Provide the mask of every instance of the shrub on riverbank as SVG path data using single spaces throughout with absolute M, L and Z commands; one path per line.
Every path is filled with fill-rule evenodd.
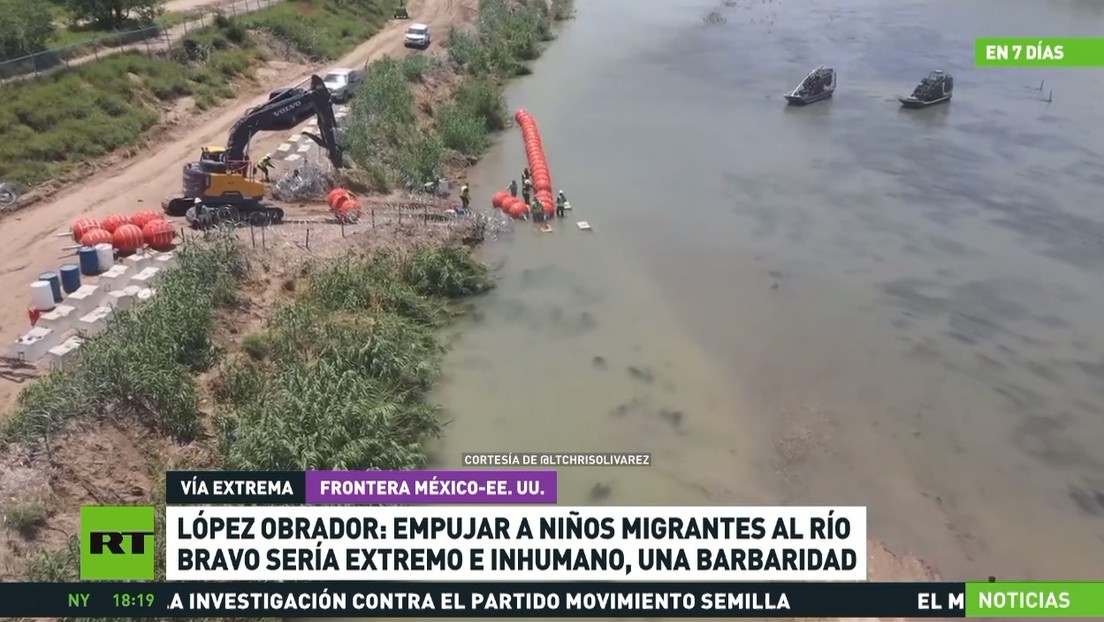
M 272 315 L 266 331 L 250 338 L 265 345 L 252 354 L 226 363 L 215 385 L 222 410 L 218 419 L 221 451 L 227 469 L 414 469 L 425 465 L 423 442 L 441 431 L 437 408 L 424 400 L 444 353 L 436 334 L 448 317 L 447 300 L 482 293 L 494 286 L 487 269 L 463 246 L 427 247 L 405 257 L 388 251 L 311 270 L 304 296 Z
M 185 245 L 178 252 L 180 265 L 166 274 L 154 298 L 131 309 L 116 311 L 107 330 L 83 343 L 75 366 L 51 373 L 23 390 L 18 407 L 6 429 L 7 440 L 34 440 L 51 436 L 77 420 L 88 420 L 103 416 L 128 417 L 179 438 L 191 438 L 198 431 L 198 398 L 194 375 L 214 362 L 215 352 L 211 339 L 216 309 L 233 301 L 233 294 L 247 267 L 240 246 L 232 233 L 210 233 L 205 242 Z

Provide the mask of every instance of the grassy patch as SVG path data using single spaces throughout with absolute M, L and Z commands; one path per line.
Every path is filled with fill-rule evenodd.
M 542 43 L 551 39 L 551 25 L 554 15 L 543 0 L 527 0 L 520 3 L 504 0 L 481 0 L 476 30 L 451 29 L 447 42 L 449 63 L 464 76 L 461 84 L 447 101 L 435 108 L 433 130 L 419 129 L 412 88 L 430 69 L 424 55 L 412 55 L 400 60 L 384 59 L 371 64 L 365 81 L 351 107 L 349 119 L 349 155 L 368 175 L 370 181 L 383 190 L 398 184 L 420 184 L 435 178 L 442 173 L 448 150 L 468 156 L 478 156 L 490 146 L 492 133 L 504 129 L 508 118 L 501 87 L 504 80 L 527 72 L 526 63 L 539 55 Z M 569 10 L 570 2 L 559 2 L 559 11 Z
M 276 5 L 268 9 L 247 15 L 241 18 L 246 27 L 265 30 L 287 42 L 300 52 L 315 60 L 328 60 L 337 59 L 377 33 L 390 18 L 398 0 L 299 0 Z
M 6 526 L 26 537 L 32 537 L 44 523 L 47 514 L 46 509 L 41 503 L 29 501 L 14 501 L 3 508 L 3 521 Z
M 275 312 L 263 337 L 252 335 L 248 340 L 265 343 L 261 353 L 251 347 L 244 357 L 226 362 L 217 378 L 215 394 L 222 407 L 218 420 L 225 469 L 411 469 L 425 466 L 423 441 L 441 431 L 436 407 L 425 401 L 425 394 L 436 374 L 443 351 L 436 332 L 449 317 L 449 300 L 484 292 L 494 286 L 486 267 L 474 259 L 465 246 L 426 247 L 410 255 L 381 252 L 369 257 L 313 268 L 300 298 Z
M 33 440 L 48 437 L 77 420 L 88 420 L 103 416 L 129 417 L 179 438 L 192 438 L 198 430 L 198 397 L 193 373 L 207 368 L 216 360 L 211 338 L 214 310 L 233 301 L 233 291 L 247 267 L 233 234 L 218 232 L 208 235 L 206 241 L 186 245 L 179 250 L 179 266 L 166 274 L 154 299 L 114 314 L 106 331 L 88 340 L 80 349 L 76 365 L 51 373 L 22 392 L 18 408 L 9 422 L 6 434 L 10 440 Z
M 135 145 L 146 131 L 160 120 L 160 104 L 191 95 L 201 107 L 234 95 L 228 84 L 230 78 L 247 74 L 251 66 L 260 56 L 241 27 L 225 20 L 216 28 L 188 37 L 189 47 L 206 51 L 206 60 L 189 60 L 184 41 L 176 45 L 171 58 L 152 57 L 136 52 L 123 53 L 34 80 L 15 82 L 4 86 L 5 96 L 0 102 L 0 179 L 32 185 L 57 177 L 82 163 L 108 154 L 117 149 Z

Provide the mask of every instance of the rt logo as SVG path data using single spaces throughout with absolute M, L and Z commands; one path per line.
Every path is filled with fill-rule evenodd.
M 81 511 L 81 521 L 80 580 L 151 580 L 155 579 L 154 560 L 154 539 L 155 511 L 152 506 L 82 506 Z

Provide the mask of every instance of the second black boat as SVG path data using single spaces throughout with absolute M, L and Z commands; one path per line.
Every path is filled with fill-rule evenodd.
M 897 97 L 904 108 L 922 108 L 946 102 L 951 99 L 954 85 L 952 76 L 940 70 L 934 70 L 920 82 L 910 97 Z

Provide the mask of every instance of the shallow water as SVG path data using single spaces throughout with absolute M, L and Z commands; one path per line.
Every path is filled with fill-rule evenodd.
M 1099 31 L 1104 11 L 1090 2 L 855 0 L 719 3 L 687 0 L 578 0 L 578 18 L 508 96 L 511 106 L 529 108 L 541 127 L 553 179 L 595 231 L 561 227 L 547 235 L 522 227 L 486 251 L 492 261 L 502 261 L 500 286 L 459 329 L 439 395 L 452 420 L 436 453 L 440 466 L 459 466 L 462 451 L 651 451 L 652 468 L 576 468 L 561 470 L 560 502 L 587 504 L 862 504 L 870 507 L 870 534 L 900 553 L 915 553 L 949 578 L 1098 579 L 1104 575 L 1104 359 L 1103 220 L 1099 201 L 1104 70 L 974 69 L 972 39 L 979 36 L 1087 36 Z M 519 132 L 512 131 L 470 177 L 481 204 L 525 166 Z M 955 74 L 957 90 L 950 105 L 923 111 L 901 111 L 894 98 L 937 66 Z M 840 88 L 830 101 L 803 109 L 786 109 L 780 96 L 821 61 L 837 68 Z M 702 17 L 715 8 L 727 23 L 707 27 Z

